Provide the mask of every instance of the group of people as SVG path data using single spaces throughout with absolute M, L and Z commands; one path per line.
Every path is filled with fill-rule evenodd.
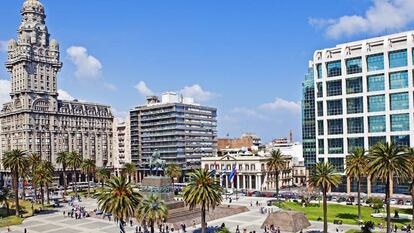
M 86 211 L 85 207 L 82 207 L 78 205 L 74 205 L 73 201 L 68 204 L 72 207 L 71 211 L 68 211 L 67 214 L 64 210 L 63 212 L 63 216 L 66 217 L 66 216 L 69 217 L 77 219 L 80 219 L 90 217 L 89 213 Z
M 180 224 L 180 228 L 179 229 L 175 229 L 173 224 L 169 225 L 170 224 L 163 223 L 158 226 L 158 229 L 160 233 L 173 233 L 176 231 L 179 233 L 182 231 L 184 233 L 188 232 L 187 231 L 186 227 L 187 228 L 186 224 Z M 135 233 L 149 233 L 149 227 L 146 225 L 140 226 L 142 225 L 139 225 L 135 227 Z M 132 228 L 133 225 L 132 220 L 130 220 L 130 224 Z

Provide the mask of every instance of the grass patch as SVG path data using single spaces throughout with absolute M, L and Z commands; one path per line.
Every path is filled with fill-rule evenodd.
M 334 204 L 328 204 L 328 222 L 332 223 L 336 220 L 342 220 L 343 224 L 347 224 L 358 225 L 358 210 L 357 206 L 353 206 Z M 308 207 L 302 207 L 302 205 L 298 203 L 290 202 L 285 202 L 280 206 L 284 209 L 287 209 L 302 212 L 307 216 L 309 220 L 316 221 L 320 218 L 323 218 L 323 212 L 322 203 L 319 207 L 316 203 Z M 373 221 L 377 227 L 377 225 L 382 222 L 385 227 L 386 224 L 385 219 L 375 218 L 371 217 L 371 214 L 375 211 L 370 207 L 366 207 L 361 207 L 362 221 Z M 392 223 L 396 224 L 400 227 L 411 223 L 411 220 L 404 220 L 391 220 Z M 397 209 L 399 213 L 406 213 L 409 211 L 402 209 Z M 396 209 L 392 208 L 391 211 L 391 216 L 393 216 Z
M 20 207 L 23 218 L 15 216 L 15 206 L 14 202 L 10 202 L 10 215 L 7 215 L 7 212 L 5 208 L 0 208 L 0 228 L 15 225 L 22 224 L 23 220 L 33 215 L 32 210 L 32 203 L 29 201 L 19 200 Z M 38 210 L 43 209 L 41 205 L 42 204 L 34 204 L 33 206 L 34 210 Z M 43 210 L 49 210 L 53 208 L 50 206 L 45 205 L 45 209 Z

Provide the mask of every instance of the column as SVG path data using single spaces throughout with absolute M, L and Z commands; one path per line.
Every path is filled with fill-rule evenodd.
M 238 175 L 237 176 L 237 189 L 240 190 L 240 177 L 242 176 Z
M 262 176 L 260 175 L 258 175 L 258 182 L 259 186 L 258 184 L 258 190 L 261 191 L 262 189 Z
M 225 186 L 226 190 L 227 190 L 229 186 L 229 182 L 227 174 L 224 176 L 225 182 Z
M 252 176 L 250 175 L 248 175 L 249 179 L 249 188 L 251 191 L 252 187 Z
M 367 192 L 368 198 L 371 194 L 371 178 L 369 175 L 367 178 Z

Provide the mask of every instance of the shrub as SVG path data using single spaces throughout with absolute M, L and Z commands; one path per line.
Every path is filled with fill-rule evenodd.
M 366 222 L 365 222 L 361 228 L 362 232 L 363 233 L 371 233 L 375 226 L 375 223 L 372 221 L 368 221 Z

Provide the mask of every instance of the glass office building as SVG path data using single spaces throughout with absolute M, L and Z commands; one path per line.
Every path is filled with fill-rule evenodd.
M 313 96 L 315 100 L 313 106 L 317 106 L 314 114 L 316 157 L 305 157 L 305 164 L 309 158 L 311 163 L 318 161 L 331 162 L 339 172 L 343 172 L 345 168 L 345 157 L 359 146 L 367 149 L 379 142 L 393 142 L 406 146 L 414 147 L 414 107 L 413 103 L 414 97 L 413 73 L 414 31 L 401 33 L 338 45 L 333 48 L 318 50 L 314 53 L 313 66 L 313 86 L 316 87 Z M 367 179 L 363 183 L 362 189 L 368 192 L 376 192 L 382 189 L 382 184 Z M 350 192 L 355 189 L 355 183 L 342 179 L 347 183 L 331 191 L 345 191 Z M 399 183 L 398 188 L 394 188 L 394 193 L 408 193 L 408 188 Z M 303 105 L 303 111 L 312 104 Z M 305 127 L 305 117 L 303 123 Z
M 305 159 L 305 165 L 307 168 L 311 167 L 316 164 L 316 132 L 315 109 L 315 96 L 314 73 L 313 64 L 309 64 L 308 72 L 305 76 L 305 80 L 302 84 L 302 91 L 303 89 L 302 98 L 302 121 L 303 155 Z M 318 108 L 322 108 L 319 105 Z

